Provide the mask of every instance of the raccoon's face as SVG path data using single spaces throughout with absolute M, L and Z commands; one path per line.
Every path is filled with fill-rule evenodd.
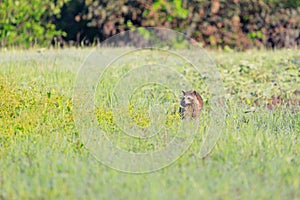
M 184 107 L 185 107 L 194 103 L 194 95 L 193 97 L 192 92 L 184 92 L 183 90 L 183 97 L 181 101 L 181 106 Z

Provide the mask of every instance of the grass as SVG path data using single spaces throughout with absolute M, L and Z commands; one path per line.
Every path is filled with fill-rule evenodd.
M 159 199 L 298 199 L 300 195 L 300 144 L 300 115 L 282 106 L 271 112 L 264 107 L 271 95 L 280 95 L 290 99 L 294 90 L 299 89 L 300 81 L 299 52 L 291 50 L 234 52 L 230 53 L 220 52 L 209 52 L 216 62 L 224 83 L 228 108 L 224 129 L 215 147 L 208 157 L 201 159 L 197 156 L 201 142 L 201 135 L 205 128 L 201 129 L 199 134 L 187 152 L 171 165 L 156 172 L 140 174 L 123 173 L 110 168 L 97 161 L 82 142 L 73 118 L 72 92 L 77 71 L 90 49 L 68 49 L 64 50 L 50 50 L 41 53 L 33 50 L 26 51 L 14 50 L 0 53 L 0 163 L 0 199 Z M 110 130 L 111 138 L 124 149 L 138 146 L 137 151 L 152 150 L 151 143 L 130 143 L 129 139 L 123 138 L 116 130 L 112 111 L 100 105 L 97 109 L 98 122 L 106 125 L 106 130 Z M 149 120 L 143 111 L 148 103 L 142 100 L 140 107 L 132 108 L 131 114 L 135 122 L 142 127 L 148 125 Z M 187 77 L 191 79 L 197 88 L 201 81 L 192 72 L 186 72 Z M 200 89 L 208 106 L 209 93 L 204 87 Z M 155 96 L 159 101 L 159 93 Z

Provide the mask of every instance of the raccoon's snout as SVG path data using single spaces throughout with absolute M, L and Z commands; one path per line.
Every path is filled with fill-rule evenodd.
M 181 102 L 181 106 L 184 107 L 185 107 L 192 104 L 194 102 L 192 100 L 183 98 Z

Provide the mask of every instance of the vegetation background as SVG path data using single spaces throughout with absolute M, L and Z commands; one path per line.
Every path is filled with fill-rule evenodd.
M 58 45 L 63 46 L 74 46 L 93 45 L 119 32 L 137 27 L 154 26 L 165 27 L 185 33 L 199 42 L 205 47 L 243 50 L 251 48 L 267 48 L 300 47 L 300 0 L 294 0 L 189 0 L 123 0 L 119 1 L 101 0 L 27 0 L 1 0 L 0 5 L 0 47 L 19 46 L 24 47 Z

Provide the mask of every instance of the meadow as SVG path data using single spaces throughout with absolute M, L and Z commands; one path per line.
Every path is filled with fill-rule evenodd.
M 133 174 L 118 171 L 104 165 L 95 158 L 81 140 L 79 131 L 74 121 L 72 96 L 76 74 L 91 49 L 73 49 L 59 50 L 1 50 L 0 55 L 0 177 L 0 199 L 300 199 L 300 113 L 298 105 L 286 106 L 288 99 L 300 99 L 296 91 L 300 89 L 300 59 L 298 50 L 256 50 L 241 52 L 212 51 L 207 53 L 215 60 L 224 85 L 227 110 L 224 128 L 212 152 L 204 159 L 199 158 L 198 153 L 201 142 L 200 135 L 205 133 L 203 128 L 186 152 L 172 165 L 150 173 Z M 112 110 L 103 109 L 103 104 L 96 112 L 98 122 L 108 131 L 112 131 L 114 127 Z M 147 126 L 149 122 L 143 111 L 133 108 L 131 115 L 134 121 L 141 126 Z M 134 151 L 131 144 L 127 146 L 127 139 L 118 134 L 110 136 L 123 148 Z M 196 88 L 202 84 L 201 79 L 187 72 L 187 77 L 191 79 Z M 204 87 L 200 90 L 208 106 L 209 92 Z M 151 144 L 139 145 L 136 150 L 151 150 Z M 273 95 L 282 99 L 281 103 L 272 105 L 271 99 Z M 102 82 L 106 88 L 110 88 L 111 81 Z

